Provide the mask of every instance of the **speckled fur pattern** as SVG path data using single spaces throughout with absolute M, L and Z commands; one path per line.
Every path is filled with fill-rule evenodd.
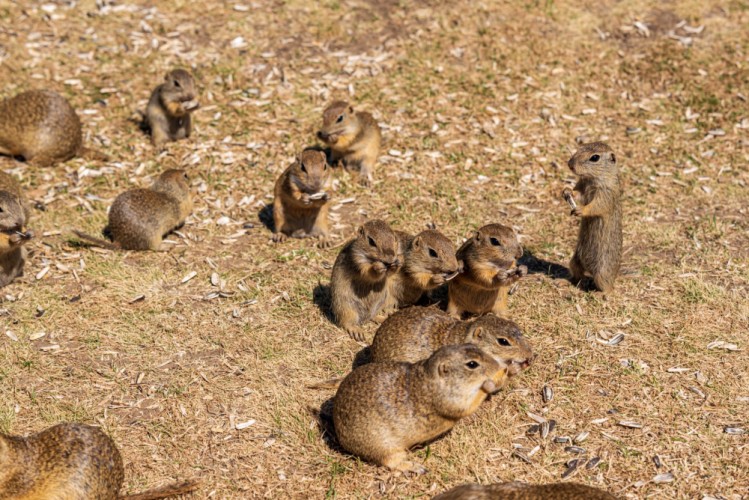
M 24 267 L 27 255 L 24 245 L 31 237 L 31 233 L 26 233 L 26 225 L 30 216 L 29 207 L 18 183 L 13 177 L 1 171 L 0 174 L 0 288 L 5 287 L 17 278 L 23 276 Z M 19 235 L 19 233 L 28 234 L 28 237 Z
M 66 99 L 55 92 L 47 90 L 34 90 L 19 94 L 14 97 L 0 101 L 0 154 L 23 157 L 26 161 L 38 166 L 47 167 L 69 160 L 79 154 L 82 144 L 81 122 L 75 111 Z
M 581 484 L 564 482 L 539 485 L 516 482 L 487 485 L 473 484 L 464 484 L 432 498 L 432 500 L 618 500 L 615 496 L 602 490 Z

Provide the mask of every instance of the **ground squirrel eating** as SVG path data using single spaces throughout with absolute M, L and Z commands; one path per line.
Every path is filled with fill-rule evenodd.
M 17 181 L 8 174 L 0 171 L 0 288 L 6 286 L 16 278 L 22 276 L 27 253 L 24 244 L 33 238 L 33 233 L 25 229 L 29 216 L 28 205 Z
M 438 349 L 446 345 L 461 344 L 474 344 L 499 361 L 507 365 L 509 377 L 515 375 L 529 366 L 533 358 L 532 350 L 515 323 L 491 314 L 483 315 L 472 321 L 457 320 L 448 314 L 436 308 L 415 306 L 398 311 L 387 318 L 377 330 L 370 349 L 371 362 L 394 361 L 415 362 L 428 357 Z
M 314 237 L 319 239 L 319 246 L 325 248 L 331 245 L 328 216 L 330 195 L 327 191 L 330 186 L 331 175 L 324 152 L 307 148 L 280 176 L 275 183 L 273 209 L 274 229 L 273 242 L 282 242 L 288 237 Z
M 415 445 L 429 441 L 449 431 L 459 419 L 471 415 L 489 394 L 496 392 L 505 383 L 507 368 L 473 344 L 444 346 L 427 359 L 413 364 L 393 362 L 372 363 L 358 367 L 343 380 L 333 400 L 333 422 L 339 444 L 348 451 L 366 460 L 400 471 L 422 473 L 427 471 L 423 466 L 408 460 L 408 450 Z
M 199 107 L 195 82 L 192 76 L 187 70 L 177 69 L 167 73 L 162 84 L 155 88 L 148 103 L 145 116 L 147 126 L 150 130 L 152 144 L 158 148 L 166 143 L 190 137 L 192 129 L 190 114 Z
M 615 496 L 604 491 L 596 488 L 577 483 L 554 483 L 539 485 L 516 482 L 487 485 L 471 484 L 461 485 L 434 497 L 432 500 L 616 500 Z
M 356 237 L 344 246 L 337 257 L 333 267 L 330 288 L 333 314 L 338 325 L 344 329 L 354 340 L 363 341 L 364 335 L 361 324 L 374 318 L 383 310 L 393 306 L 388 282 L 399 269 L 401 265 L 401 258 L 397 236 L 387 223 L 381 220 L 371 220 L 360 226 Z
M 381 132 L 379 126 L 371 114 L 366 112 L 355 112 L 353 107 L 349 103 L 342 101 L 335 101 L 326 108 L 323 113 L 323 125 L 317 134 L 318 138 L 325 142 L 331 149 L 331 163 L 334 165 L 341 161 L 346 169 L 360 169 L 360 182 L 365 185 L 369 185 L 373 180 L 373 172 L 379 155 L 381 143 Z
M 98 428 L 82 424 L 62 423 L 25 438 L 0 434 L 0 499 L 14 500 L 49 499 L 82 500 L 112 500 L 121 499 L 140 500 L 159 499 L 189 493 L 199 487 L 197 482 L 189 481 L 147 491 L 136 495 L 120 496 L 119 492 L 124 478 L 123 460 L 113 440 Z
M 503 317 L 507 315 L 507 300 L 509 287 L 528 272 L 526 266 L 515 267 L 516 260 L 522 256 L 523 250 L 514 231 L 509 227 L 499 224 L 489 224 L 481 228 L 459 248 L 456 255 L 458 260 L 463 262 L 463 271 L 448 284 L 448 303 L 447 312 L 458 319 L 465 313 L 482 314 L 490 312 Z
M 568 162 L 568 167 L 580 178 L 573 189 L 581 194 L 581 206 L 575 206 L 571 203 L 571 215 L 581 217 L 581 221 L 576 249 L 569 265 L 573 280 L 579 282 L 587 275 L 591 277 L 599 290 L 606 293 L 612 290 L 619 271 L 622 251 L 622 216 L 620 183 L 615 154 L 607 144 L 600 142 L 583 144 Z M 570 189 L 565 189 L 563 195 L 567 200 L 572 200 Z
M 22 93 L 10 98 L 0 101 L 0 154 L 23 157 L 25 161 L 43 167 L 51 166 L 68 160 L 79 154 L 82 149 L 82 139 L 81 122 L 75 111 L 66 99 L 57 93 L 49 90 L 34 90 Z
M 404 258 L 402 267 L 392 281 L 391 290 L 399 308 L 414 304 L 421 298 L 423 294 L 440 286 L 457 276 L 460 270 L 454 247 L 448 238 L 438 231 L 434 230 L 427 230 L 413 236 L 401 231 L 396 231 Z
M 79 231 L 73 231 L 77 236 L 98 246 L 113 249 L 138 250 L 159 250 L 163 237 L 182 226 L 192 210 L 192 199 L 187 175 L 183 170 L 171 169 L 162 173 L 150 188 L 138 188 L 129 190 L 117 196 L 109 211 L 109 222 L 103 233 L 111 239 L 112 243 L 86 234 Z

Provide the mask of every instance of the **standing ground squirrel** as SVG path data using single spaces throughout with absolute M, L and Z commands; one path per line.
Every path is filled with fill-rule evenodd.
M 282 242 L 288 237 L 314 237 L 319 239 L 319 246 L 323 248 L 331 246 L 328 215 L 330 195 L 327 191 L 330 186 L 331 175 L 324 152 L 312 149 L 302 151 L 301 155 L 280 175 L 275 184 L 273 208 L 274 228 L 273 242 Z
M 616 500 L 615 496 L 599 489 L 577 483 L 556 483 L 537 485 L 518 482 L 510 482 L 499 484 L 486 485 L 472 484 L 464 484 L 432 498 L 432 500 Z
M 146 122 L 150 130 L 152 144 L 158 148 L 166 143 L 190 137 L 192 129 L 190 113 L 196 110 L 199 106 L 194 79 L 190 73 L 182 69 L 175 69 L 166 74 L 165 81 L 154 89 L 146 109 Z
M 103 233 L 112 239 L 112 243 L 86 234 L 79 231 L 72 231 L 78 236 L 96 245 L 112 249 L 139 250 L 159 250 L 164 236 L 183 225 L 185 220 L 192 210 L 192 202 L 188 176 L 183 170 L 171 169 L 162 173 L 152 187 L 131 189 L 117 196 L 109 211 L 109 222 Z
M 377 330 L 371 346 L 371 362 L 394 361 L 415 362 L 428 357 L 434 352 L 445 345 L 462 344 L 474 344 L 493 357 L 508 366 L 508 375 L 513 376 L 528 367 L 534 357 L 531 348 L 514 322 L 489 314 L 481 316 L 473 321 L 461 321 L 436 308 L 415 306 L 398 311 L 387 318 Z
M 620 181 L 614 153 L 606 143 L 596 142 L 582 145 L 568 162 L 568 167 L 580 178 L 573 189 L 582 195 L 582 206 L 574 206 L 571 211 L 572 215 L 581 217 L 577 247 L 569 265 L 573 280 L 579 282 L 587 275 L 592 276 L 595 286 L 601 291 L 606 293 L 612 290 L 619 271 L 622 251 L 622 217 Z M 569 189 L 565 189 L 563 195 L 568 201 L 573 199 Z
M 360 169 L 360 182 L 365 185 L 370 185 L 373 180 L 373 173 L 381 147 L 381 134 L 379 126 L 370 113 L 364 112 L 355 112 L 353 107 L 344 101 L 335 101 L 326 108 L 323 113 L 323 126 L 317 133 L 319 139 L 325 142 L 331 149 L 331 163 L 334 165 L 341 160 L 345 168 Z
M 414 304 L 419 300 L 424 293 L 432 290 L 442 285 L 456 276 L 459 271 L 459 265 L 455 255 L 454 247 L 448 238 L 438 231 L 434 230 L 427 230 L 413 236 L 401 231 L 396 231 L 404 258 L 403 266 L 393 280 L 391 290 L 399 308 Z
M 357 236 L 342 248 L 333 266 L 330 289 L 332 302 L 332 310 L 336 321 L 354 340 L 363 341 L 365 336 L 360 325 L 365 322 L 376 317 L 379 312 L 394 305 L 389 289 L 389 281 L 401 266 L 398 238 L 386 222 L 379 220 L 373 220 L 365 223 L 359 228 Z
M 27 253 L 24 244 L 33 237 L 33 233 L 25 229 L 29 216 L 28 205 L 17 181 L 10 175 L 0 171 L 0 288 L 6 286 L 16 278 L 23 275 L 23 270 Z
M 489 394 L 496 392 L 505 383 L 507 368 L 473 344 L 445 346 L 427 359 L 413 364 L 392 362 L 372 363 L 355 368 L 342 382 L 333 401 L 333 417 L 335 432 L 342 447 L 361 458 L 392 469 L 420 473 L 427 472 L 422 466 L 408 460 L 408 450 L 415 445 L 429 441 L 447 432 L 462 418 L 471 415 Z
M 111 438 L 98 428 L 82 424 L 62 423 L 25 438 L 9 436 L 0 433 L 0 499 L 14 500 L 51 499 L 78 500 L 114 500 L 119 499 L 140 500 L 159 499 L 189 493 L 199 487 L 197 482 L 189 481 L 147 491 L 136 495 L 120 496 L 119 492 L 124 478 L 123 462 L 120 453 Z
M 45 167 L 69 160 L 80 153 L 82 144 L 81 122 L 75 111 L 66 99 L 55 92 L 46 90 L 35 90 L 22 93 L 10 98 L 0 101 L 0 154 L 23 157 L 26 161 L 39 166 Z
M 464 267 L 463 272 L 449 282 L 447 313 L 459 319 L 465 312 L 480 315 L 490 312 L 503 317 L 507 315 L 507 299 L 510 286 L 528 272 L 526 266 L 515 267 L 515 260 L 522 256 L 523 250 L 513 230 L 500 224 L 490 224 L 480 228 L 476 233 L 461 246 L 456 255 L 458 260 L 463 262 Z

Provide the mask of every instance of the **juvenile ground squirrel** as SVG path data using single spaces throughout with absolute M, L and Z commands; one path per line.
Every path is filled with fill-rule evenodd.
M 581 217 L 577 246 L 569 265 L 573 280 L 578 282 L 584 279 L 586 275 L 590 276 L 599 290 L 606 293 L 612 290 L 619 271 L 622 251 L 622 222 L 621 191 L 616 157 L 608 145 L 600 141 L 582 145 L 569 161 L 567 166 L 580 178 L 573 189 L 581 194 L 581 206 L 575 206 L 571 211 L 572 215 Z M 562 196 L 572 201 L 572 194 L 569 189 L 565 189 Z
M 183 225 L 185 220 L 192 210 L 192 199 L 187 175 L 184 170 L 171 169 L 162 173 L 150 188 L 140 188 L 132 189 L 118 195 L 110 209 L 108 226 L 104 229 L 104 234 L 111 239 L 112 243 L 75 230 L 77 236 L 98 246 L 113 249 L 138 250 L 159 250 L 164 236 Z
M 490 224 L 482 227 L 460 247 L 456 255 L 458 260 L 463 262 L 463 272 L 450 281 L 448 287 L 448 303 L 447 312 L 458 319 L 465 313 L 482 314 L 490 312 L 503 317 L 507 315 L 507 300 L 509 287 L 528 272 L 525 266 L 515 267 L 515 260 L 522 256 L 523 251 L 513 230 L 500 224 Z
M 539 485 L 515 482 L 487 485 L 471 484 L 464 484 L 432 498 L 432 500 L 616 500 L 615 496 L 599 489 L 577 483 L 555 483 Z
M 341 161 L 346 169 L 360 169 L 360 182 L 365 185 L 370 185 L 373 180 L 373 174 L 381 146 L 381 132 L 379 126 L 370 113 L 364 112 L 355 112 L 353 107 L 349 103 L 342 101 L 335 101 L 326 108 L 323 113 L 323 125 L 317 134 L 319 139 L 325 142 L 331 149 L 331 162 L 334 166 Z
M 146 122 L 151 134 L 152 145 L 159 147 L 167 143 L 190 137 L 192 130 L 191 113 L 199 107 L 195 82 L 191 74 L 184 69 L 176 69 L 167 73 L 162 84 L 156 87 L 152 93 L 146 111 Z
M 417 303 L 424 293 L 435 289 L 455 277 L 460 270 L 454 247 L 448 238 L 438 231 L 434 230 L 426 230 L 414 236 L 401 231 L 396 231 L 404 258 L 403 265 L 392 281 L 391 290 L 399 308 Z
M 333 314 L 338 325 L 346 331 L 354 340 L 364 341 L 364 333 L 360 325 L 376 317 L 382 311 L 395 305 L 389 290 L 389 281 L 397 273 L 401 265 L 398 239 L 388 224 L 380 219 L 367 222 L 360 227 L 356 237 L 342 248 L 333 266 L 330 288 Z
M 408 460 L 408 450 L 415 445 L 434 439 L 451 429 L 459 419 L 471 415 L 489 394 L 496 392 L 505 383 L 507 368 L 474 345 L 467 344 L 443 347 L 427 359 L 413 364 L 392 362 L 372 363 L 355 368 L 341 383 L 333 401 L 333 418 L 336 435 L 341 446 L 348 451 L 364 459 L 395 470 L 421 473 L 426 472 L 423 466 Z
M 189 493 L 198 487 L 198 482 L 190 481 L 151 490 L 135 495 L 123 496 L 119 494 L 124 477 L 123 461 L 115 443 L 98 428 L 82 424 L 62 423 L 25 438 L 0 434 L 0 500 L 60 499 L 69 500 L 114 500 L 118 499 L 141 500 L 159 499 Z
M 23 157 L 26 161 L 38 166 L 45 167 L 69 160 L 79 154 L 82 149 L 82 139 L 81 122 L 75 111 L 66 99 L 55 92 L 47 90 L 34 90 L 19 94 L 14 97 L 0 101 L 0 154 Z
M 325 248 L 331 246 L 328 216 L 330 195 L 327 191 L 330 187 L 331 175 L 324 152 L 308 148 L 280 175 L 275 184 L 273 208 L 274 228 L 273 242 L 282 242 L 289 236 L 298 238 L 305 237 L 318 238 L 320 247 Z
M 515 375 L 529 366 L 534 356 L 530 346 L 515 323 L 491 314 L 481 316 L 472 321 L 461 321 L 434 307 L 422 307 L 414 306 L 396 312 L 388 317 L 377 330 L 371 346 L 370 354 L 372 362 L 393 361 L 401 361 L 414 362 L 428 357 L 438 349 L 446 345 L 469 343 L 474 344 L 499 361 L 507 364 L 509 377 Z
M 10 175 L 0 171 L 0 288 L 6 286 L 16 278 L 22 276 L 27 253 L 24 244 L 33 238 L 33 233 L 25 229 L 29 216 L 28 205 L 17 181 Z

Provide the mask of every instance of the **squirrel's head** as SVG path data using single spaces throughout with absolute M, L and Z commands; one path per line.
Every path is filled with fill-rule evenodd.
M 24 210 L 17 196 L 7 191 L 0 191 L 0 231 L 10 237 L 24 232 L 25 216 Z
M 469 324 L 465 341 L 476 345 L 499 361 L 508 365 L 508 375 L 513 376 L 525 369 L 529 366 L 534 356 L 530 346 L 523 336 L 517 324 L 512 321 L 501 318 L 493 314 L 486 314 L 478 318 Z
M 381 220 L 373 220 L 367 222 L 360 227 L 352 247 L 352 256 L 361 273 L 372 281 L 380 281 L 397 272 L 402 264 L 400 252 L 400 246 L 397 236 L 387 223 Z
M 199 103 L 197 99 L 197 92 L 194 79 L 188 71 L 181 69 L 176 69 L 167 73 L 160 90 L 162 102 L 167 106 L 171 114 L 175 116 L 183 116 L 195 110 L 199 107 Z
M 459 265 L 455 253 L 455 248 L 449 239 L 437 230 L 425 230 L 415 236 L 405 254 L 405 262 L 406 272 L 415 273 L 426 273 L 430 275 L 440 275 L 443 280 L 449 280 L 459 272 Z
M 600 142 L 582 144 L 580 147 L 568 161 L 568 165 L 571 171 L 582 178 L 596 178 L 617 175 L 617 170 L 616 157 L 613 151 L 606 143 Z
M 344 101 L 335 101 L 326 108 L 323 113 L 323 125 L 317 134 L 318 138 L 323 141 L 330 144 L 335 144 L 340 136 L 348 135 L 356 133 L 355 124 L 355 115 L 354 108 L 348 103 Z
M 465 261 L 471 259 L 496 266 L 502 269 L 506 269 L 512 266 L 518 258 L 522 257 L 523 250 L 513 229 L 501 224 L 489 224 L 478 229 L 474 234 L 458 251 L 458 259 Z
M 185 199 L 190 197 L 190 180 L 188 175 L 184 170 L 178 169 L 168 169 L 161 174 L 152 187 L 153 191 L 163 192 L 171 195 L 179 200 Z
M 328 186 L 331 176 L 331 169 L 328 165 L 326 155 L 323 151 L 315 149 L 305 149 L 296 159 L 293 167 L 291 171 L 291 178 L 300 190 L 309 194 L 317 193 L 325 190 Z

